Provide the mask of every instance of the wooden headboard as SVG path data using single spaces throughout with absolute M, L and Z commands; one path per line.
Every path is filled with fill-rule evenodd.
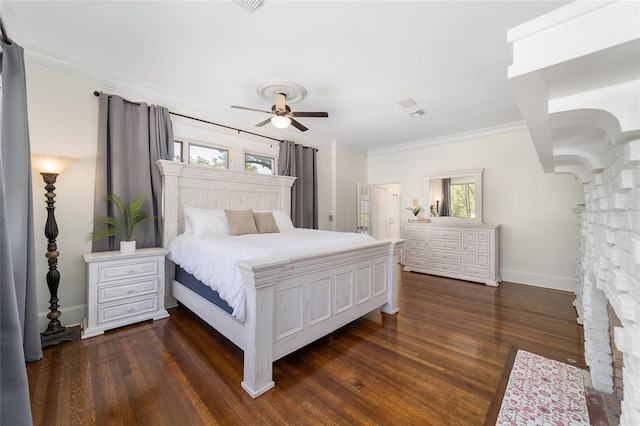
M 183 207 L 186 205 L 191 207 L 215 209 L 287 210 L 290 214 L 291 202 L 291 188 L 296 178 L 294 177 L 269 175 L 234 171 L 165 160 L 156 161 L 163 179 L 163 247 L 167 247 L 170 241 L 184 230 Z

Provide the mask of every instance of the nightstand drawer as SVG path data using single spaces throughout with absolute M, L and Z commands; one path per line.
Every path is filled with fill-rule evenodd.
M 155 297 L 145 299 L 119 305 L 104 307 L 98 307 L 98 323 L 108 322 L 140 314 L 146 312 L 151 312 L 158 309 L 158 298 Z
M 158 278 L 152 278 L 132 283 L 129 281 L 117 284 L 99 286 L 98 291 L 98 303 L 103 303 L 121 299 L 134 297 L 147 294 L 156 294 L 158 291 Z
M 125 278 L 129 278 L 147 275 L 158 275 L 158 260 L 148 261 L 148 260 L 139 262 L 132 261 L 127 263 L 107 264 L 99 266 L 99 282 L 118 280 Z

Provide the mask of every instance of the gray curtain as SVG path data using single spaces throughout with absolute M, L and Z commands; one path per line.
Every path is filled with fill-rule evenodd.
M 450 194 L 451 178 L 443 178 L 442 181 L 442 200 L 441 207 L 440 216 L 450 216 L 450 206 L 451 202 L 450 198 Z
M 98 147 L 96 165 L 94 217 L 117 215 L 112 204 L 105 201 L 107 194 L 116 194 L 127 204 L 140 196 L 146 196 L 145 209 L 155 219 L 139 225 L 134 234 L 138 248 L 162 246 L 162 195 L 161 178 L 158 167 L 155 163 L 158 159 L 173 159 L 173 133 L 168 109 L 164 107 L 126 101 L 122 97 L 99 93 Z M 119 249 L 120 236 L 93 242 L 92 251 L 106 251 Z M 103 224 L 94 224 L 94 231 L 98 229 Z
M 292 196 L 291 215 L 292 221 L 295 227 L 301 228 L 318 229 L 318 205 L 316 148 L 310 147 L 306 147 L 295 143 L 291 141 L 281 141 L 280 145 L 278 169 L 278 175 L 293 176 L 297 178 L 292 188 Z
M 0 40 L 2 85 L 2 128 L 0 144 L 0 425 L 32 425 L 28 382 L 25 361 L 33 361 L 43 358 L 38 325 L 36 290 L 32 187 L 26 95 L 26 85 L 23 50 L 19 45 Z

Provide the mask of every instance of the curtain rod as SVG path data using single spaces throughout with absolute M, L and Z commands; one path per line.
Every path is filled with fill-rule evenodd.
M 0 30 L 2 37 L 3 41 L 9 45 L 10 45 L 13 43 L 11 39 L 9 38 L 1 16 L 0 17 Z
M 279 142 L 282 142 L 282 140 L 275 138 L 262 135 L 244 130 L 216 123 L 202 119 L 197 118 L 169 111 L 170 114 L 193 120 L 225 128 L 237 131 L 239 133 L 243 132 L 252 135 L 268 139 Z M 132 104 L 140 106 L 140 103 L 133 102 L 123 99 L 123 101 Z M 98 91 L 94 91 L 94 96 L 98 97 L 100 93 Z

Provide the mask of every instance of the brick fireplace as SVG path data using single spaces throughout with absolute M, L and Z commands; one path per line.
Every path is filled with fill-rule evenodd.
M 615 394 L 622 399 L 622 425 L 640 425 L 640 140 L 636 139 L 618 147 L 611 147 L 611 163 L 600 173 L 595 175 L 591 182 L 585 184 L 585 207 L 578 210 L 578 236 L 576 310 L 584 327 L 585 345 L 585 358 L 590 371 L 594 389 L 609 394 Z

